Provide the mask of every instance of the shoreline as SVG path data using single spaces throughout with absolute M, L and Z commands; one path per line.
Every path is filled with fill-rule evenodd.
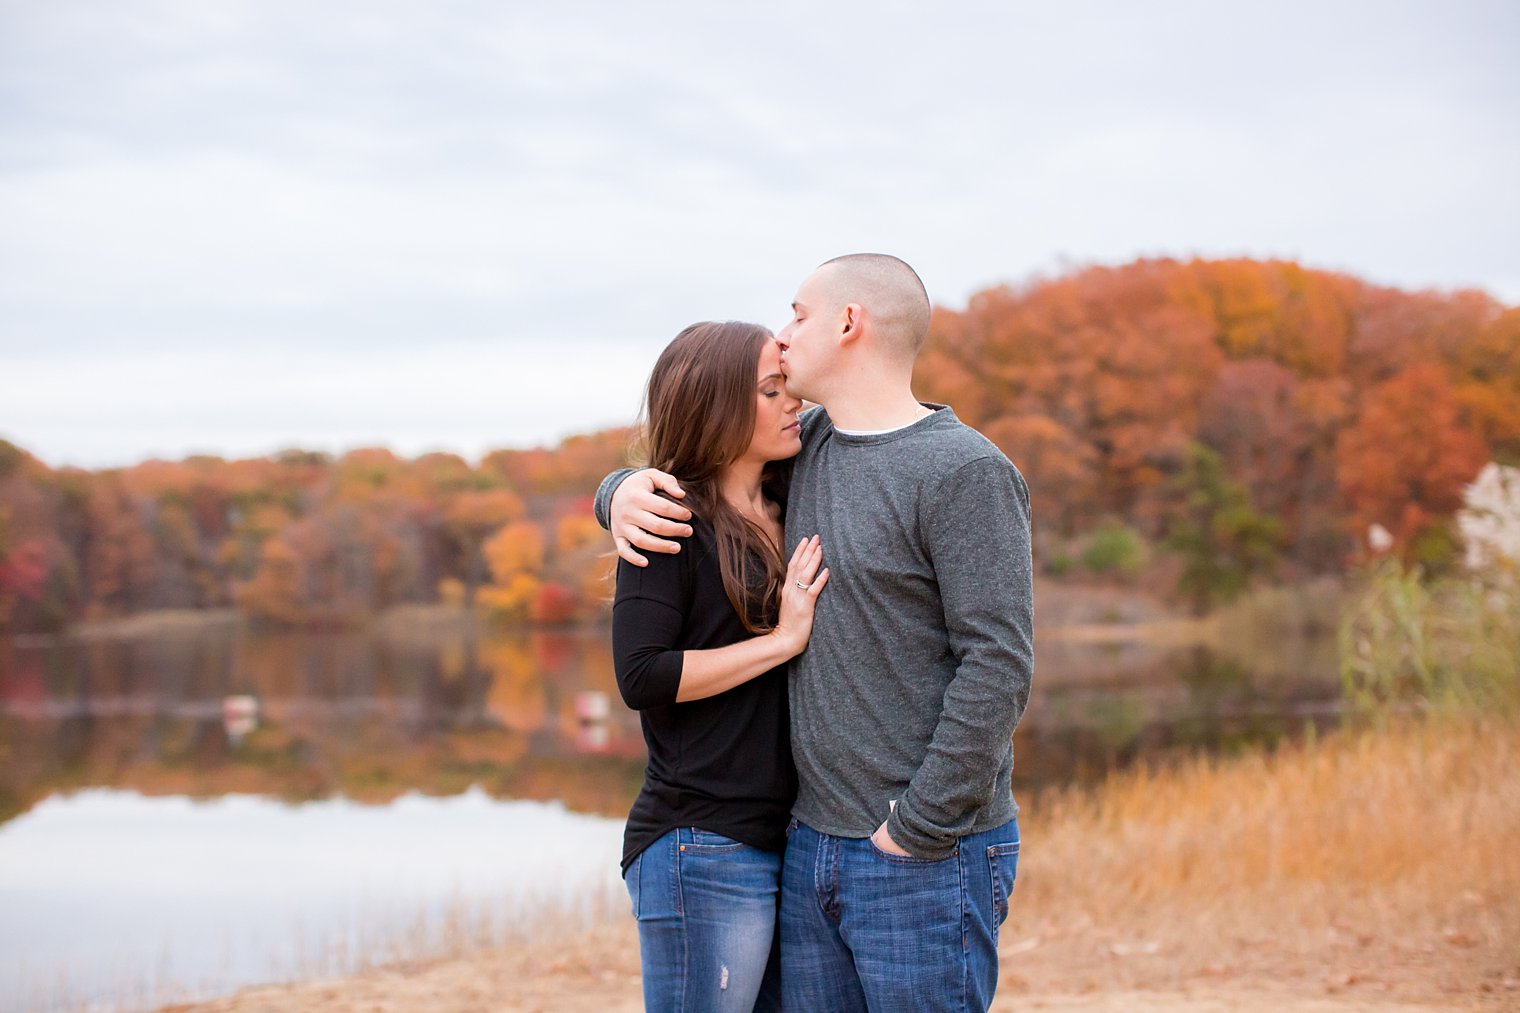
M 20 646 L 45 646 L 63 640 L 119 639 L 200 632 L 204 630 L 247 625 L 252 621 L 237 609 L 158 609 L 117 617 L 80 621 L 50 633 L 5 633 Z M 1077 643 L 1131 642 L 1159 644 L 1207 644 L 1218 640 L 1218 613 L 1200 617 L 1152 612 L 1140 618 L 1117 618 L 1102 620 L 1080 617 L 1076 621 L 1036 624 L 1036 629 L 1043 639 Z M 386 633 L 421 631 L 457 632 L 467 627 L 508 635 L 527 633 L 569 633 L 610 630 L 609 621 L 595 620 L 547 626 L 524 623 L 494 624 L 484 615 L 451 605 L 412 605 L 397 607 L 369 616 L 361 623 L 337 630 L 294 628 L 277 630 L 283 633 L 375 632 Z
M 1058 789 L 1026 803 L 1022 854 L 1010 917 L 1001 932 L 1001 977 L 995 1009 L 1212 1011 L 1497 1010 L 1520 1006 L 1520 851 L 1520 803 L 1512 773 L 1520 759 L 1520 727 L 1478 720 L 1340 733 L 1313 743 L 1216 760 L 1202 758 L 1173 770 L 1123 772 L 1094 790 Z M 160 1006 L 158 1013 L 348 1013 L 413 1010 L 637 1010 L 641 1007 L 636 936 L 631 919 L 613 913 L 606 923 L 541 937 L 526 946 L 466 950 L 436 959 L 406 961 L 332 978 L 250 988 L 214 1000 Z

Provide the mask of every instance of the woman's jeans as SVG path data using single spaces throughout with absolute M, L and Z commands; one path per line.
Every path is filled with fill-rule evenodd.
M 780 1009 L 778 907 L 782 855 L 758 849 L 715 833 L 693 828 L 679 828 L 664 835 L 630 863 L 625 878 L 639 932 L 645 1009 L 651 1013 L 671 1011 L 730 1011 Z
M 788 1010 L 863 1013 L 987 1010 L 997 985 L 999 929 L 1007 917 L 1020 847 L 1018 821 L 962 837 L 949 858 L 930 860 L 885 853 L 868 838 L 844 838 L 821 833 L 794 820 L 785 857 L 782 943 L 785 998 Z

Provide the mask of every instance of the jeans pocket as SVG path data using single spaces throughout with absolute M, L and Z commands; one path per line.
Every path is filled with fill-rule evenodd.
M 749 846 L 727 836 L 698 828 L 691 828 L 683 831 L 679 840 L 679 851 L 688 855 L 719 855 L 739 852 Z
M 791 817 L 789 820 L 784 832 L 784 836 L 788 842 L 791 838 L 799 823 L 795 817 Z
M 996 928 L 1001 926 L 1008 916 L 1010 904 L 1010 896 L 1015 882 L 1017 862 L 1020 849 L 1020 840 L 993 845 L 986 848 L 992 891 L 992 898 L 995 917 L 994 938 L 996 938 Z
M 942 858 L 923 858 L 910 855 L 901 855 L 885 851 L 877 845 L 873 837 L 867 839 L 868 848 L 871 854 L 881 860 L 899 865 L 922 866 L 937 865 L 951 860 L 957 857 L 960 849 L 956 848 Z

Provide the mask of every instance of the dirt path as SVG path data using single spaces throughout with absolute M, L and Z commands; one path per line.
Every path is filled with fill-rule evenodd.
M 1264 1013 L 1287 1010 L 1305 1013 L 1350 1013 L 1354 1011 L 1499 1010 L 1520 1008 L 1520 960 L 1472 946 L 1428 947 L 1417 939 L 1405 946 L 1365 945 L 1358 936 L 1342 940 L 1329 935 L 1313 949 L 1265 949 L 1250 941 L 1190 948 L 1146 943 L 1125 946 L 1095 932 L 1075 933 L 1050 943 L 1009 938 L 1003 946 L 1003 977 L 994 1010 L 1161 1011 L 1165 1013 Z M 518 1011 L 641 1011 L 636 938 L 630 926 L 613 924 L 560 944 L 538 944 L 518 951 L 486 951 L 459 958 L 373 969 L 347 978 L 254 988 L 207 1003 L 167 1007 L 159 1013 L 409 1013 L 413 1011 L 456 1011 L 460 1013 L 514 1013 Z M 1218 958 L 1214 963 L 1198 964 L 1202 956 Z

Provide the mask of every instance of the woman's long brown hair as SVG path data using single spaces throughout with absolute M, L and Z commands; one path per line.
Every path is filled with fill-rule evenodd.
M 729 504 L 721 494 L 720 479 L 725 469 L 740 458 L 751 445 L 756 422 L 756 375 L 763 346 L 774 337 L 760 325 L 732 321 L 697 323 L 686 328 L 661 352 L 646 386 L 642 435 L 650 466 L 676 476 L 687 493 L 682 503 L 710 522 L 716 532 L 721 575 L 726 594 L 748 631 L 761 634 L 774 628 L 786 567 L 780 552 L 761 528 Z M 763 486 L 768 497 L 785 504 L 785 493 L 768 465 Z M 757 571 L 753 564 L 757 558 L 764 565 Z

